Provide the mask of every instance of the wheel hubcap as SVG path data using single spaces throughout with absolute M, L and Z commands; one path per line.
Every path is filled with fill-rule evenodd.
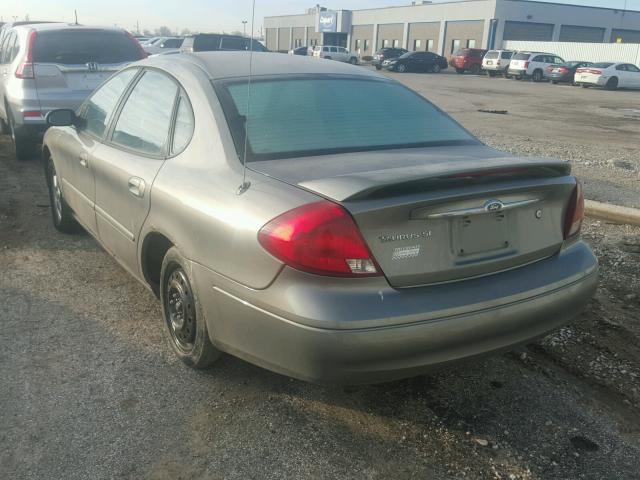
M 187 351 L 193 348 L 196 332 L 196 323 L 195 304 L 189 283 L 185 273 L 181 268 L 178 268 L 170 274 L 166 287 L 165 304 L 167 315 L 167 322 L 176 345 L 182 350 Z
M 62 196 L 61 191 L 57 177 L 55 169 L 52 164 L 51 168 L 52 172 L 51 179 L 52 192 L 53 196 L 54 210 L 57 220 L 60 221 L 62 217 Z

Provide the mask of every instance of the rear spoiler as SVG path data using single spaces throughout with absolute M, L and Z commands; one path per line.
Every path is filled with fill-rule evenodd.
M 342 175 L 299 182 L 298 186 L 335 200 L 341 202 L 391 194 L 405 193 L 429 187 L 462 185 L 482 181 L 512 180 L 518 178 L 551 177 L 565 176 L 571 174 L 571 164 L 565 161 L 535 158 L 502 157 L 477 160 L 431 163 L 415 166 L 410 166 Z

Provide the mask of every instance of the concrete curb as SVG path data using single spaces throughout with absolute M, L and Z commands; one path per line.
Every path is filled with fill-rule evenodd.
M 640 209 L 618 206 L 585 199 L 585 212 L 587 216 L 622 224 L 627 224 L 640 226 Z

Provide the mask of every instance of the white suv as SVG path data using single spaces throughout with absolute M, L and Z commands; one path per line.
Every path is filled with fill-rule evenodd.
M 565 63 L 562 58 L 553 54 L 537 52 L 517 52 L 512 58 L 508 70 L 508 75 L 513 76 L 517 79 L 530 78 L 537 82 L 544 80 L 544 72 L 547 67 L 551 65 L 555 65 Z
M 326 46 L 318 45 L 313 48 L 313 57 L 317 58 L 330 59 L 348 63 L 356 65 L 358 61 L 356 55 L 351 54 L 349 50 L 343 47 L 335 46 Z
M 488 76 L 493 77 L 497 75 L 506 75 L 511 59 L 515 52 L 508 50 L 489 50 L 483 58 L 482 67 L 487 73 Z

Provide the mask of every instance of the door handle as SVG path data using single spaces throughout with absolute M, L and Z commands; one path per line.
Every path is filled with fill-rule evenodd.
M 146 184 L 145 184 L 144 180 L 138 177 L 131 177 L 128 181 L 128 188 L 130 193 L 135 196 L 141 198 L 144 196 L 145 188 Z
M 87 154 L 84 154 L 84 153 L 79 156 L 79 161 L 80 165 L 86 168 L 88 168 L 88 158 Z

